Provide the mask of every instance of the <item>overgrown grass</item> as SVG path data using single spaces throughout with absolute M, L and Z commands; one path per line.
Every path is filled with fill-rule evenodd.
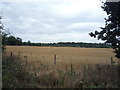
M 36 63 L 38 64 L 38 62 L 32 62 L 28 62 L 26 58 L 22 59 L 21 59 L 18 57 L 13 56 L 9 56 L 3 55 L 2 63 L 3 77 L 3 88 L 118 88 L 118 66 L 116 65 L 98 65 L 100 64 L 94 65 L 82 65 L 75 69 L 73 65 L 68 65 L 70 66 L 66 68 L 68 69 L 63 69 L 57 68 L 57 66 L 56 65 L 52 65 L 42 64 L 40 61 L 40 63 L 37 67 Z
M 26 71 L 26 65 L 24 60 L 20 60 L 20 59 L 14 56 L 10 57 L 12 56 L 8 56 L 3 54 L 2 61 L 2 85 L 3 83 L 2 87 L 5 88 L 17 88 L 32 87 L 36 87 L 35 83 L 34 85 L 33 82 L 34 81 L 35 81 L 32 75 L 28 73 L 30 72 Z

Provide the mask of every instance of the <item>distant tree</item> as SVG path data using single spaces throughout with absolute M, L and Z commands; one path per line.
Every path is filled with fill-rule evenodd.
M 31 41 L 29 40 L 28 39 L 27 45 L 31 46 L 29 45 L 31 45 Z
M 6 32 L 4 28 L 4 26 L 2 22 L 2 16 L 0 14 L 0 38 L 2 41 L 2 51 L 4 51 L 6 49 L 5 46 L 7 43 L 7 36 L 10 34 Z M 0 41 L 0 43 L 1 43 L 1 42 Z
M 18 37 L 17 38 L 13 36 L 9 36 L 8 38 L 7 36 L 7 45 L 22 45 L 22 39 Z
M 17 40 L 16 39 L 14 36 L 9 36 L 7 40 L 7 44 L 10 45 L 16 45 Z
M 118 58 L 120 58 L 120 2 L 105 2 L 103 6 L 102 7 L 103 10 L 107 13 L 108 17 L 109 18 L 105 18 L 105 27 L 101 27 L 101 31 L 96 31 L 93 33 L 94 32 L 89 33 L 89 35 L 95 38 L 97 37 L 99 41 L 99 39 L 103 40 L 107 43 L 111 43 L 112 47 L 113 47 L 114 51 L 116 54 L 115 56 Z
M 22 45 L 28 45 L 27 42 L 22 42 Z
M 22 39 L 18 37 L 16 39 L 16 45 L 22 45 Z

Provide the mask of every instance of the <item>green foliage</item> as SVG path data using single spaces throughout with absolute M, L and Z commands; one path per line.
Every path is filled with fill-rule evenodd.
M 29 45 L 31 45 L 30 39 L 27 43 L 27 45 L 31 46 Z
M 3 56 L 2 59 L 2 76 L 3 84 L 3 88 L 11 88 L 15 87 L 13 88 L 18 87 L 18 81 L 17 83 L 18 78 L 20 78 L 19 74 L 20 75 L 24 73 L 24 72 L 21 67 L 21 64 L 14 58 L 9 57 L 11 56 L 7 57 L 9 56 Z
M 90 36 L 95 38 L 97 37 L 99 39 L 106 41 L 106 43 L 111 43 L 112 45 L 112 47 L 115 51 L 117 59 L 118 58 L 120 58 L 120 2 L 106 2 L 102 7 L 103 10 L 107 13 L 108 17 L 109 18 L 105 18 L 105 27 L 101 27 L 101 31 L 97 32 L 99 31 L 95 31 L 93 34 L 93 32 L 89 33 Z
M 65 42 L 51 43 L 33 43 L 23 42 L 22 45 L 35 46 L 45 46 L 58 47 L 80 47 L 93 48 L 111 48 L 111 45 L 103 43 L 87 43 L 77 42 L 79 43 L 71 42 Z
M 26 61 L 18 58 L 19 57 L 14 56 L 10 57 L 12 56 L 8 56 L 4 54 L 3 53 L 2 60 L 2 84 L 3 86 L 1 87 L 6 88 L 28 88 L 26 87 L 32 88 L 37 87 L 36 84 L 37 83 L 36 80 L 37 82 L 36 78 L 33 78 L 35 77 L 28 72 L 30 71 L 26 71 L 26 67 L 29 66 L 24 62 Z
M 2 16 L 0 16 L 0 34 L 2 37 L 2 51 L 5 51 L 6 48 L 4 47 L 7 45 L 22 45 L 22 39 L 18 37 L 10 36 L 10 33 L 6 32 L 6 29 L 5 31 L 4 26 L 2 22 Z
M 22 39 L 17 37 L 17 38 L 13 36 L 10 36 L 6 38 L 6 41 L 7 45 L 22 45 Z
M 2 36 L 2 51 L 4 51 L 5 50 L 6 38 L 8 34 L 4 31 L 4 27 L 2 22 L 2 16 L 0 16 L 0 36 Z M 1 38 L 1 37 L 0 38 Z M 1 42 L 0 42 L 1 43 Z

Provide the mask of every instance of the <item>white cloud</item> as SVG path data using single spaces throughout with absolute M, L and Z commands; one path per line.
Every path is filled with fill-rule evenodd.
M 98 22 L 81 22 L 83 23 L 78 22 L 76 23 L 71 24 L 65 27 L 70 29 L 71 28 L 76 28 L 87 27 L 90 26 L 88 27 L 95 26 L 97 27 L 98 25 L 98 27 L 102 24 Z
M 96 43 L 99 42 L 103 42 L 101 41 L 96 40 L 98 39 L 90 38 L 90 36 L 86 33 L 68 33 L 64 34 L 53 34 L 55 35 L 49 34 L 36 34 L 36 36 L 34 36 L 31 34 L 22 35 L 20 34 L 21 35 L 17 34 L 17 36 L 20 36 L 26 39 L 23 40 L 25 41 L 31 40 L 33 42 L 41 42 L 46 43 L 61 42 L 92 42 Z M 29 37 L 30 35 L 31 39 L 27 37 Z
M 51 42 L 70 41 L 79 41 L 94 42 L 94 40 L 97 41 L 97 39 L 89 38 L 91 37 L 87 34 L 90 32 L 95 30 L 104 25 L 104 18 L 106 17 L 105 13 L 101 8 L 101 4 L 99 0 L 54 0 L 45 0 L 35 1 L 33 2 L 32 0 L 28 2 L 27 1 L 15 2 L 4 2 L 2 3 L 2 7 L 4 23 L 5 27 L 10 29 L 10 33 L 11 32 L 15 35 L 20 37 L 24 39 L 24 40 L 28 40 L 28 39 L 35 42 Z
M 65 2 L 67 3 L 64 2 L 64 3 L 61 1 L 59 1 L 59 4 L 55 5 L 51 8 L 53 13 L 58 16 L 61 17 L 66 17 L 66 18 L 70 17 L 74 17 L 82 13 L 90 11 L 88 12 L 92 11 L 90 12 L 97 10 L 97 11 L 101 9 L 100 7 L 100 3 L 101 4 L 99 0 L 91 0 L 93 1 L 89 0 L 75 0 L 71 2 L 69 1 Z

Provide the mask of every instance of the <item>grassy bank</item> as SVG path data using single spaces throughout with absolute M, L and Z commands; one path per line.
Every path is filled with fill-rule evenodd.
M 22 60 L 20 56 L 13 56 L 13 54 L 11 52 L 10 55 L 3 55 L 2 63 L 3 81 L 3 88 L 117 88 L 118 86 L 118 66 L 113 63 L 109 64 L 99 65 L 100 64 L 92 65 L 80 65 L 79 67 L 75 68 L 73 64 L 66 65 L 66 67 L 61 69 L 62 68 L 58 68 L 56 64 L 52 65 L 43 63 L 36 61 L 28 62 L 26 55 Z

